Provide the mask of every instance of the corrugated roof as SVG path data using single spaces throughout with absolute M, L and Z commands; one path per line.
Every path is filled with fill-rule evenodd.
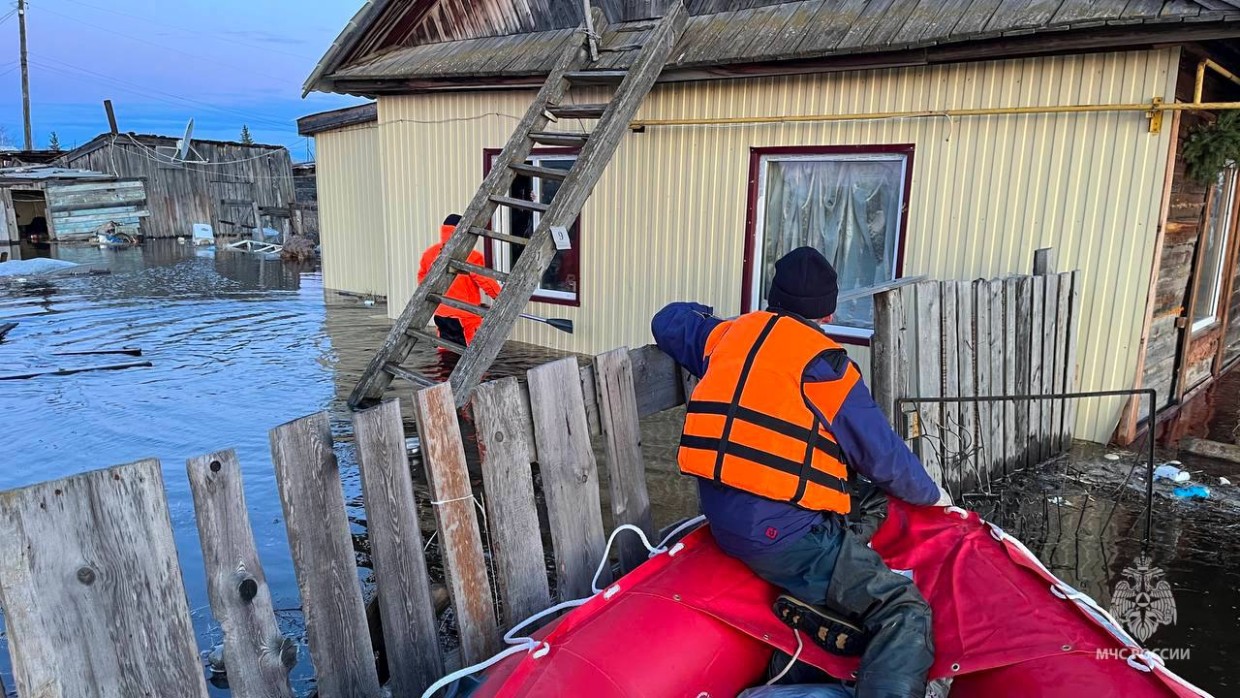
M 694 16 L 668 65 L 669 69 L 705 69 L 722 66 L 875 54 L 904 50 L 955 47 L 1046 33 L 1045 51 L 1057 50 L 1053 42 L 1067 35 L 1085 43 L 1095 36 L 1115 40 L 1153 32 L 1224 27 L 1220 35 L 1240 36 L 1240 0 L 801 0 L 780 2 L 768 0 L 688 0 L 689 9 Z M 562 46 L 573 38 L 573 28 L 526 30 L 556 24 L 576 27 L 573 15 L 562 11 L 554 17 L 529 17 L 515 25 L 496 20 L 491 25 L 497 36 L 476 36 L 487 29 L 475 23 L 460 32 L 441 25 L 444 17 L 424 2 L 414 2 L 421 22 L 437 17 L 436 35 L 412 26 L 402 29 L 411 41 L 439 36 L 466 35 L 474 38 L 426 43 L 384 50 L 325 73 L 316 88 L 332 89 L 338 81 L 437 80 L 534 76 L 545 73 Z M 485 0 L 507 11 L 546 12 L 563 3 L 553 0 Z M 602 42 L 606 46 L 641 44 L 642 33 L 614 31 L 631 24 L 610 24 Z M 365 9 L 350 27 L 353 34 L 337 41 L 366 42 Z M 605 53 L 601 67 L 624 66 L 632 59 L 633 52 Z M 375 7 L 368 16 L 372 22 L 382 13 L 389 34 L 395 21 L 390 7 Z M 320 67 L 339 57 L 329 53 Z M 622 0 L 608 0 L 609 5 L 623 5 Z

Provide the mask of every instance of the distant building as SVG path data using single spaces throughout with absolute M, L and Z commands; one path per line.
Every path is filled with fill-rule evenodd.
M 14 245 L 24 241 L 35 242 L 59 242 L 94 241 L 99 231 L 106 228 L 110 232 L 138 235 L 142 233 L 142 224 L 148 216 L 146 192 L 142 180 L 125 179 L 98 172 L 41 165 L 30 166 L 0 168 L 0 246 Z
M 254 204 L 258 205 L 263 226 L 287 230 L 294 189 L 291 158 L 286 148 L 279 146 L 193 139 L 189 157 L 183 162 L 176 153 L 179 139 L 167 136 L 105 133 L 62 156 L 57 162 L 67 167 L 88 169 L 145 181 L 151 215 L 143 224 L 143 235 L 152 238 L 190 237 L 196 224 L 211 225 L 216 235 L 249 237 L 255 227 Z
M 1054 247 L 1060 270 L 1079 269 L 1082 274 L 1079 379 L 1081 390 L 1156 387 L 1162 407 L 1175 406 L 1240 358 L 1236 169 L 1225 169 L 1208 187 L 1187 180 L 1181 147 L 1193 127 L 1213 120 L 1221 110 L 1159 110 L 1157 105 L 1191 102 L 1200 79 L 1200 100 L 1239 108 L 1240 1 L 1212 0 L 927 3 L 923 0 L 876 2 L 693 0 L 689 26 L 656 85 L 584 209 L 571 250 L 561 251 L 531 303 L 535 313 L 572 318 L 578 329 L 571 337 L 536 323 L 519 323 L 513 338 L 586 354 L 649 342 L 650 315 L 668 301 L 691 299 L 711 304 L 722 317 L 761 307 L 776 257 L 794 245 L 814 244 L 837 262 L 845 290 L 859 290 L 907 276 L 963 280 L 1030 272 L 1035 248 Z M 398 315 L 415 288 L 418 255 L 435 240 L 443 216 L 463 210 L 557 57 L 581 35 L 582 3 L 431 2 L 367 2 L 324 56 L 305 88 L 374 98 L 378 105 L 303 118 L 318 147 L 325 280 L 330 288 L 388 296 L 390 314 Z M 625 68 L 666 1 L 595 0 L 605 12 L 600 68 Z M 1136 413 L 1118 399 L 1081 403 L 1077 433 L 1096 440 L 1132 438 Z M 868 363 L 869 311 L 866 300 L 846 309 L 846 320 L 830 329 L 864 368 Z M 511 235 L 528 235 L 538 216 L 500 207 L 492 226 Z M 570 168 L 577 154 L 570 148 L 535 148 L 532 164 Z M 488 263 L 504 271 L 520 252 L 507 242 L 486 241 Z M 550 190 L 540 180 L 517 175 L 512 196 L 537 197 Z M 610 87 L 575 88 L 571 96 L 580 103 L 607 101 Z M 561 118 L 549 129 L 580 133 L 592 122 Z
M 293 225 L 294 231 L 315 240 L 319 239 L 318 207 L 316 165 L 313 161 L 293 165 L 293 172 L 296 208 Z

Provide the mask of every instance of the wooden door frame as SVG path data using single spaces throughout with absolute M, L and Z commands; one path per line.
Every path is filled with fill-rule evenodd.
M 11 189 L 6 187 L 0 190 L 0 215 L 3 219 L 0 223 L 4 224 L 6 233 L 5 238 L 2 242 L 8 245 L 16 244 L 20 243 L 20 233 L 18 229 L 17 224 L 14 205 L 12 200 Z
M 1216 379 L 1224 369 L 1228 330 L 1231 320 L 1231 298 L 1235 291 L 1235 278 L 1237 270 L 1238 255 L 1240 255 L 1240 222 L 1240 172 L 1237 172 L 1237 193 L 1234 197 L 1228 234 L 1228 243 L 1227 256 L 1224 263 L 1224 273 L 1220 299 L 1222 305 L 1218 323 L 1220 330 L 1218 345 L 1211 373 Z
M 1184 385 L 1187 377 L 1188 359 L 1194 339 L 1193 316 L 1196 303 L 1198 299 L 1198 283 L 1206 246 L 1205 242 L 1209 233 L 1212 208 L 1217 192 L 1217 185 L 1211 184 L 1208 190 L 1194 251 L 1194 258 L 1188 281 L 1188 293 L 1186 302 L 1180 321 L 1184 323 L 1180 330 L 1182 335 L 1177 354 L 1175 373 L 1175 382 L 1173 386 L 1174 402 L 1181 402 L 1187 390 Z

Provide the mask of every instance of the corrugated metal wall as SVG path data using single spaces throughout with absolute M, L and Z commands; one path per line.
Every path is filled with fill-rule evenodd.
M 778 125 L 663 127 L 627 136 L 583 213 L 581 308 L 533 303 L 533 312 L 575 319 L 578 330 L 572 337 L 527 322 L 517 329 L 515 339 L 586 353 L 648 342 L 648 318 L 666 301 L 700 299 L 725 316 L 740 311 L 750 148 L 755 146 L 910 144 L 916 145 L 904 272 L 948 280 L 1028 273 L 1036 247 L 1057 247 L 1060 269 L 1081 268 L 1084 286 L 1080 355 L 1082 389 L 1128 387 L 1132 382 L 1149 278 L 1169 131 L 1150 136 L 1143 113 L 1112 113 L 912 119 Z M 649 97 L 638 118 L 690 118 L 1140 102 L 1173 97 L 1177 49 L 1011 60 L 958 65 L 661 85 Z M 379 111 L 387 221 L 390 312 L 395 314 L 413 289 L 418 253 L 432 241 L 444 213 L 463 208 L 480 181 L 484 148 L 502 146 L 532 95 L 528 92 L 481 92 L 380 98 Z M 1106 440 L 1115 424 L 1120 402 L 1082 405 L 1079 433 Z M 574 131 L 582 125 L 565 120 L 557 127 Z
M 388 291 L 385 244 L 384 196 L 379 153 L 379 129 L 376 123 L 321 133 L 315 136 L 320 237 L 322 247 L 324 286 L 328 289 L 386 296 Z

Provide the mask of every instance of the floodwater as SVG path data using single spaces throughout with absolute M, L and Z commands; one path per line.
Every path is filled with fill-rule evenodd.
M 51 352 L 139 346 L 153 367 L 0 382 L 0 403 L 8 428 L 0 491 L 147 457 L 161 458 L 182 570 L 200 648 L 204 655 L 221 639 L 207 604 L 204 574 L 184 465 L 187 458 L 223 448 L 236 448 L 242 467 L 251 522 L 283 631 L 300 639 L 303 627 L 267 438 L 269 428 L 324 409 L 329 412 L 362 564 L 366 565 L 363 512 L 345 397 L 388 328 L 384 307 L 333 295 L 326 304 L 319 272 L 249 255 L 167 244 L 118 251 L 76 247 L 55 251 L 59 258 L 108 266 L 112 275 L 0 282 L 0 320 L 21 323 L 0 346 L 4 374 L 51 366 L 87 366 L 131 357 L 53 357 Z M 1236 649 L 1240 599 L 1240 498 L 1236 488 L 1217 484 L 1220 476 L 1240 484 L 1240 466 L 1182 458 L 1196 478 L 1211 485 L 1215 495 L 1206 502 L 1179 502 L 1162 483 L 1154 500 L 1154 528 L 1149 541 L 1144 540 L 1143 456 L 1122 452 L 1118 461 L 1105 460 L 1103 449 L 1082 445 L 1071 457 L 991 483 L 990 491 L 963 502 L 1023 540 L 1060 577 L 1109 607 L 1113 591 L 1143 551 L 1169 584 L 1176 602 L 1176 624 L 1158 627 L 1146 644 L 1169 653 L 1168 665 L 1215 695 L 1237 695 L 1240 681 L 1231 658 Z M 673 465 L 681 412 L 672 411 L 643 420 L 643 447 L 656 526 L 663 527 L 697 510 L 693 483 L 677 474 Z M 515 374 L 555 356 L 534 347 L 511 345 L 501 355 L 492 375 Z M 299 695 L 310 691 L 313 671 L 304 645 L 292 678 Z M 443 376 L 451 368 L 429 351 L 414 358 L 422 371 Z M 1232 434 L 1239 388 L 1223 409 L 1233 424 L 1210 427 L 1217 439 Z M 7 648 L 0 637 L 0 677 L 12 688 Z M 431 540 L 432 576 L 443 574 L 434 563 L 435 545 Z M 427 511 L 422 512 L 424 526 L 434 527 Z M 213 685 L 214 696 L 228 691 Z

